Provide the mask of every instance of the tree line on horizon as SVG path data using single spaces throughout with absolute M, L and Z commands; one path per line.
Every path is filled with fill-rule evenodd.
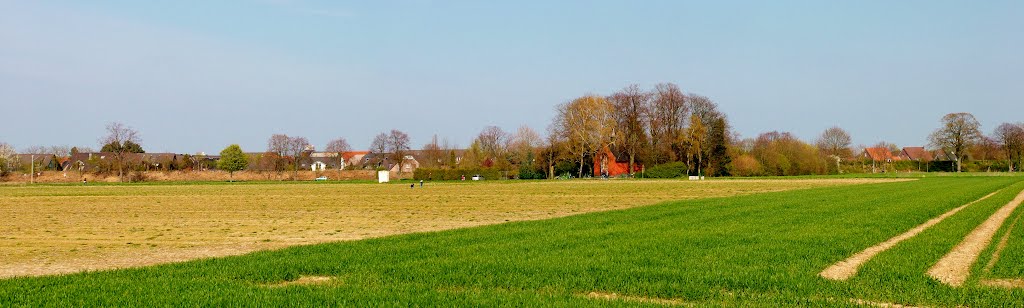
M 865 163 L 861 153 L 866 146 L 852 147 L 850 133 L 838 126 L 827 128 L 812 142 L 803 141 L 788 132 L 769 131 L 752 138 L 744 138 L 732 131 L 728 118 L 711 98 L 697 94 L 683 92 L 675 83 L 661 83 L 648 90 L 632 84 L 609 95 L 586 94 L 556 105 L 552 120 L 543 135 L 524 125 L 512 133 L 496 126 L 487 126 L 464 148 L 436 135 L 420 149 L 413 151 L 409 135 L 397 128 L 374 135 L 369 151 L 374 154 L 373 161 L 347 168 L 382 168 L 392 164 L 400 164 L 415 152 L 421 168 L 429 170 L 489 170 L 500 172 L 501 177 L 529 179 L 598 176 L 593 170 L 595 158 L 607 152 L 621 159 L 631 172 L 626 176 L 675 177 L 690 175 L 725 176 L 800 175 L 857 172 L 856 163 Z M 1024 123 L 1002 123 L 988 135 L 983 134 L 979 123 L 971 113 L 951 113 L 941 118 L 939 127 L 928 137 L 929 148 L 945 152 L 953 160 L 955 171 L 962 171 L 964 161 L 992 161 L 997 170 L 1018 171 L 1024 151 Z M 314 148 L 306 137 L 274 134 L 268 139 L 266 150 L 254 160 L 235 143 L 221 152 L 221 162 L 204 167 L 226 170 L 299 171 L 298 158 Z M 109 168 L 120 176 L 132 167 L 125 164 L 125 154 L 143 152 L 139 131 L 115 121 L 108 125 L 106 135 L 101 138 L 101 152 L 113 153 L 115 163 Z M 19 169 L 16 152 L 9 144 L 0 142 L 0 176 Z M 22 153 L 52 154 L 62 158 L 78 152 L 92 152 L 88 147 L 33 146 Z M 345 138 L 336 138 L 328 142 L 323 151 L 340 155 L 353 150 Z M 882 141 L 871 147 L 888 149 L 895 157 L 900 151 L 896 145 Z M 167 166 L 167 168 L 192 169 L 194 163 Z

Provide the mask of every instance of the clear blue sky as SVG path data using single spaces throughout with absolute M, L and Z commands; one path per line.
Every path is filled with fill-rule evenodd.
M 872 144 L 883 140 L 903 146 L 923 144 L 944 113 L 965 111 L 976 114 L 987 134 L 1001 122 L 1024 121 L 1024 1 L 505 1 L 0 1 L 0 139 L 21 149 L 33 145 L 86 145 L 95 148 L 107 122 L 120 121 L 141 130 L 144 147 L 151 152 L 216 152 L 234 142 L 247 151 L 263 151 L 271 133 L 305 136 L 321 149 L 332 137 L 346 137 L 357 148 L 366 148 L 376 133 L 394 128 L 409 132 L 417 148 L 435 133 L 463 146 L 487 124 L 511 130 L 526 124 L 543 133 L 559 103 L 586 93 L 608 94 L 632 83 L 648 88 L 659 82 L 675 82 L 685 90 L 713 98 L 728 115 L 735 129 L 746 138 L 770 130 L 789 131 L 809 141 L 828 126 L 839 125 L 852 133 L 856 144 Z

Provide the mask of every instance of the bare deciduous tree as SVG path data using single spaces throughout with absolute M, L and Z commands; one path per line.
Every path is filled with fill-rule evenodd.
M 287 155 L 290 141 L 290 137 L 284 134 L 274 134 L 268 139 L 267 152 L 268 153 L 273 155 L 264 155 L 265 162 L 269 162 L 272 167 L 275 171 L 283 171 L 285 166 L 285 158 Z M 264 167 L 267 167 L 266 164 L 260 164 Z
M 31 146 L 27 147 L 20 152 L 23 154 L 47 154 L 48 150 L 48 148 L 44 146 L 38 145 L 34 145 L 36 146 Z
M 554 179 L 556 176 L 554 168 L 557 161 L 561 159 L 564 154 L 564 135 L 557 121 L 550 123 L 547 129 L 547 134 L 544 140 L 543 149 L 540 156 L 546 168 L 545 172 L 548 179 Z
M 957 172 L 961 172 L 962 168 L 962 160 L 968 149 L 977 143 L 981 137 L 980 124 L 971 113 L 951 113 L 944 116 L 941 121 L 943 125 L 930 135 L 931 144 L 935 147 L 943 149 L 951 153 L 955 156 L 957 168 Z
M 1002 123 L 994 130 L 993 137 L 999 144 L 1004 153 L 1008 162 L 1008 168 L 1011 172 L 1020 169 L 1022 157 L 1024 154 L 1024 123 L 1013 124 L 1009 123 Z
M 851 142 L 851 136 L 843 129 L 837 126 L 833 126 L 825 130 L 816 141 L 816 145 L 821 153 L 830 157 L 836 164 L 836 170 L 840 171 L 842 159 L 850 157 L 852 153 L 850 148 Z
M 345 138 L 340 137 L 330 141 L 325 148 L 325 152 L 337 153 L 338 159 L 339 164 L 338 165 L 339 170 L 344 168 L 344 153 L 351 151 L 351 147 Z
M 388 145 L 388 137 L 387 133 L 382 132 L 375 136 L 370 146 L 370 152 L 375 154 L 375 160 L 371 163 L 375 165 L 379 165 L 388 158 L 384 155 L 387 153 Z
M 614 134 L 616 145 L 622 148 L 625 152 L 629 159 L 628 168 L 629 175 L 632 176 L 637 157 L 645 147 L 648 142 L 644 118 L 649 113 L 647 110 L 651 96 L 650 94 L 641 90 L 638 85 L 631 85 L 611 95 L 609 99 L 614 108 L 615 128 Z
M 445 154 L 440 143 L 439 138 L 436 134 L 432 136 L 431 141 L 423 146 L 422 150 L 424 157 L 425 161 L 420 162 L 424 167 L 433 168 L 438 168 L 444 165 L 444 158 Z
M 378 154 L 382 154 L 386 152 L 387 148 L 387 141 L 388 135 L 382 132 L 374 137 L 374 139 L 371 143 L 370 152 Z
M 609 142 L 614 124 L 612 105 L 603 97 L 591 95 L 578 98 L 566 103 L 559 105 L 555 125 L 561 127 L 556 130 L 562 135 L 564 150 L 579 162 L 578 176 L 582 178 L 582 172 L 586 156 L 595 153 Z
M 325 148 L 325 152 L 337 153 L 341 153 L 351 151 L 351 147 L 345 138 L 340 137 L 329 141 Z
M 488 126 L 481 131 L 475 140 L 478 144 L 483 155 L 480 159 L 483 160 L 488 160 L 502 168 L 507 167 L 507 162 L 504 158 L 507 148 L 509 140 L 509 134 L 499 127 L 495 126 Z
M 686 103 L 686 97 L 677 85 L 670 83 L 656 84 L 650 104 L 647 109 L 648 113 L 646 117 L 648 124 L 649 135 L 651 139 L 651 157 L 653 163 L 662 163 L 676 159 L 675 154 L 672 148 L 675 141 L 680 139 L 686 118 L 689 114 L 689 108 Z
M 290 137 L 284 134 L 273 134 L 268 141 L 267 152 L 275 153 L 282 157 L 287 155 L 289 145 L 290 141 Z
M 851 136 L 843 129 L 837 126 L 833 126 L 825 130 L 816 141 L 816 144 L 822 153 L 841 158 L 849 157 L 850 155 Z
M 708 97 L 691 93 L 686 96 L 687 104 L 691 112 L 691 114 L 696 115 L 701 119 L 704 124 L 711 123 L 717 119 L 724 116 L 718 109 L 717 104 Z
M 308 148 L 310 144 L 307 138 L 298 136 L 294 137 L 289 137 L 287 145 L 287 154 L 292 157 L 293 161 L 293 179 L 297 181 L 297 174 L 299 165 L 301 162 L 303 153 Z
M 409 135 L 396 129 L 392 129 L 388 134 L 386 138 L 386 151 L 391 153 L 393 161 L 397 162 L 399 167 L 399 172 L 403 172 L 403 165 L 405 161 L 405 157 L 411 148 L 411 141 Z
M 106 127 L 107 135 L 100 139 L 100 145 L 117 145 L 110 147 L 115 164 L 118 169 L 118 176 L 120 181 L 124 182 L 124 169 L 126 166 L 128 156 L 131 150 L 128 144 L 141 144 L 141 138 L 139 132 L 135 129 L 118 122 L 111 122 Z
M 56 146 L 52 146 L 48 147 L 48 154 L 52 154 L 59 158 L 66 157 L 70 156 L 71 154 L 70 147 L 66 145 L 54 145 Z
M 543 141 L 538 133 L 529 127 L 524 125 L 519 127 L 510 139 L 508 150 L 512 152 L 515 162 L 520 165 L 532 165 L 532 158 L 535 158 L 538 149 Z

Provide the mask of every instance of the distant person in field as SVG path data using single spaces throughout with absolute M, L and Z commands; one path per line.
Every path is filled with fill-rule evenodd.
M 411 190 L 413 188 L 415 188 L 415 183 L 411 184 L 410 185 Z
M 462 181 L 465 181 L 465 175 L 462 175 L 461 178 Z
M 419 183 L 421 188 L 423 187 L 423 185 L 424 181 L 422 180 L 421 179 Z

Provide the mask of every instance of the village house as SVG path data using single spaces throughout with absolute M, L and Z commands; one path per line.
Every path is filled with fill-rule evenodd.
M 865 148 L 861 156 L 862 158 L 870 160 L 873 162 L 882 162 L 887 163 L 900 160 L 899 156 L 895 156 L 888 148 L 880 147 L 874 147 L 872 148 Z
M 901 151 L 898 157 L 901 160 L 919 161 L 928 162 L 933 160 L 932 154 L 923 147 L 904 147 Z
M 399 173 L 411 173 L 420 167 L 420 163 L 414 155 L 410 154 L 406 154 L 399 165 L 399 162 L 395 162 L 390 153 L 368 153 L 363 155 L 362 156 L 362 162 L 356 166 L 361 166 L 362 169 L 379 169 L 387 170 L 391 173 L 395 174 Z
M 367 151 L 350 151 L 342 153 L 346 166 L 362 166 L 363 158 L 371 152 Z
M 34 164 L 36 172 L 51 170 L 60 170 L 60 160 L 53 154 L 17 154 L 17 162 L 19 166 L 27 172 L 32 169 L 31 164 Z
M 300 160 L 300 169 L 309 169 L 312 171 L 321 171 L 337 169 L 342 169 L 347 165 L 344 161 L 343 155 L 336 152 L 308 152 L 303 154 Z
M 617 157 L 607 145 L 594 157 L 593 172 L 593 176 L 597 177 L 606 175 L 612 177 L 623 175 L 629 175 L 629 164 L 628 160 L 622 160 L 617 158 Z M 639 172 L 643 169 L 643 165 L 634 163 L 632 174 Z M 622 155 L 619 157 L 626 157 L 626 155 Z

